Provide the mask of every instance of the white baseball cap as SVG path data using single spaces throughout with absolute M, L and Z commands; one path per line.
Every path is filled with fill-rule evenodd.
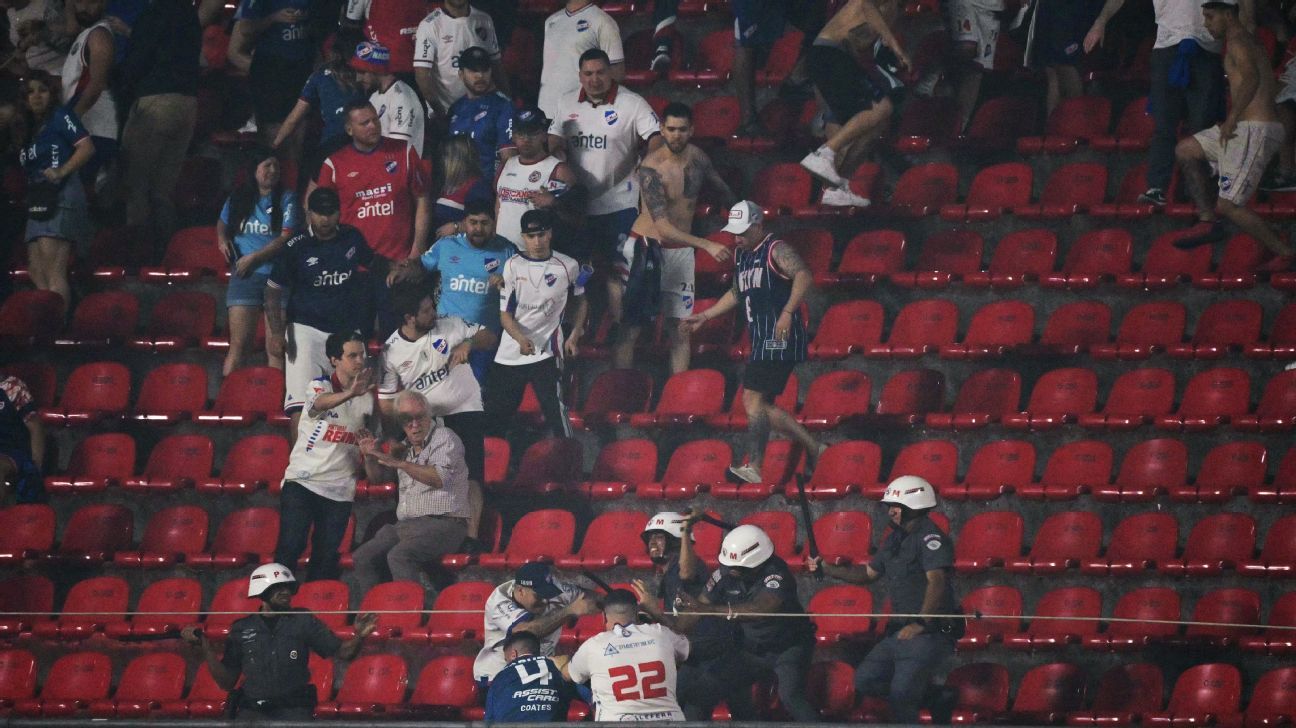
M 737 235 L 745 232 L 753 225 L 763 223 L 763 212 L 761 207 L 754 202 L 745 200 L 737 203 L 730 210 L 728 216 L 728 222 L 722 231 Z

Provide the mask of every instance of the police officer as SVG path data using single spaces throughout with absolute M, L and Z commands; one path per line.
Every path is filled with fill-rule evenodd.
M 689 658 L 678 667 L 678 697 L 687 721 L 709 721 L 715 706 L 723 697 L 722 671 L 724 658 L 737 644 L 735 625 L 719 617 L 664 613 L 658 606 L 658 600 L 669 607 L 676 603 L 676 597 L 683 591 L 696 599 L 706 585 L 704 564 L 693 549 L 693 529 L 703 513 L 698 510 L 690 513 L 662 512 L 655 515 L 645 524 L 641 537 L 648 555 L 660 574 L 660 580 L 655 592 L 650 592 L 645 582 L 635 579 L 632 584 L 643 611 L 657 621 L 688 636 L 691 646 Z
M 710 577 L 701 596 L 695 599 L 682 590 L 677 596 L 676 605 L 680 611 L 698 612 L 721 611 L 741 625 L 742 649 L 732 651 L 722 662 L 730 693 L 725 697 L 735 720 L 753 720 L 757 718 L 751 703 L 751 685 L 772 676 L 777 679 L 780 702 L 796 722 L 818 722 L 821 716 L 807 699 L 805 683 L 814 648 L 814 628 L 808 617 L 785 618 L 762 616 L 771 613 L 805 613 L 798 597 L 796 581 L 786 562 L 775 554 L 772 541 L 762 529 L 753 525 L 740 525 L 724 537 L 719 556 L 720 567 Z
M 954 562 L 954 543 L 927 515 L 938 505 L 934 488 L 924 478 L 904 475 L 890 483 L 881 502 L 887 507 L 890 528 L 872 563 L 857 567 L 830 565 L 815 556 L 806 559 L 809 572 L 820 570 L 836 579 L 861 585 L 883 580 L 895 614 L 947 615 L 956 613 L 956 602 L 949 578 Z M 963 633 L 963 619 L 919 617 L 889 619 L 886 637 L 872 649 L 855 672 L 856 689 L 864 694 L 888 697 L 894 722 L 917 723 L 920 707 L 927 704 L 936 724 L 949 723 L 955 697 L 953 689 L 931 689 L 930 678 L 946 657 L 953 654 L 956 641 Z
M 233 622 L 222 657 L 196 626 L 185 627 L 181 637 L 190 644 L 201 646 L 207 666 L 216 683 L 230 692 L 228 709 L 241 723 L 277 720 L 310 720 L 318 697 L 310 678 L 308 663 L 311 650 L 323 657 L 338 656 L 348 661 L 358 655 L 363 639 L 375 630 L 377 619 L 373 614 L 360 614 L 354 622 L 355 637 L 341 641 L 322 621 L 307 610 L 290 606 L 298 585 L 291 571 L 281 564 L 271 563 L 260 566 L 251 573 L 247 597 L 262 599 L 260 611 Z M 233 689 L 241 674 L 245 679 L 238 691 Z
M 531 632 L 517 631 L 505 638 L 502 648 L 508 664 L 494 676 L 487 694 L 484 720 L 488 722 L 554 722 L 566 720 L 568 704 L 576 692 L 573 686 L 563 678 L 561 671 L 553 660 L 540 654 L 540 638 Z

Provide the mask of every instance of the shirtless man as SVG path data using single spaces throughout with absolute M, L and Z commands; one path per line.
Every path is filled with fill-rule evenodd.
M 1228 116 L 1221 123 L 1182 140 L 1175 150 L 1198 213 L 1199 223 L 1191 229 L 1192 234 L 1175 242 L 1176 247 L 1187 249 L 1223 241 L 1229 233 L 1220 217 L 1227 219 L 1270 249 L 1276 256 L 1260 269 L 1267 271 L 1283 271 L 1292 267 L 1295 251 L 1290 243 L 1282 239 L 1247 205 L 1257 188 L 1268 163 L 1281 146 L 1283 133 L 1275 102 L 1276 81 L 1264 50 L 1240 20 L 1238 0 L 1212 0 L 1202 4 L 1205 27 L 1213 37 L 1227 41 L 1224 62 L 1232 102 Z M 1211 189 L 1207 174 L 1207 162 L 1218 168 L 1218 191 Z
M 867 207 L 871 201 L 851 192 L 848 178 L 839 172 L 840 162 L 848 155 L 858 157 L 857 143 L 865 147 L 883 132 L 895 110 L 893 98 L 904 88 L 896 73 L 911 64 L 890 26 L 897 14 L 896 0 L 849 0 L 846 4 L 830 18 L 807 52 L 806 67 L 828 109 L 840 127 L 827 138 L 826 143 L 802 159 L 801 165 L 833 186 L 824 191 L 823 203 L 828 205 Z M 859 43 L 863 32 L 872 37 L 872 63 L 860 64 L 850 50 Z
M 692 316 L 694 299 L 694 249 L 704 250 L 718 262 L 728 261 L 731 252 L 724 245 L 691 234 L 697 200 L 704 184 L 710 184 L 720 195 L 722 204 L 727 207 L 737 198 L 717 172 L 706 154 L 690 142 L 693 129 L 691 108 L 681 103 L 670 103 L 663 111 L 661 129 L 664 145 L 648 153 L 637 171 L 641 188 L 640 211 L 625 242 L 619 248 L 616 269 L 625 287 L 620 333 L 614 345 L 613 367 L 632 368 L 635 343 L 644 325 L 653 321 L 659 309 L 669 318 L 666 328 L 670 338 L 670 365 L 672 374 L 688 370 L 690 362 L 689 334 L 681 331 L 678 322 Z

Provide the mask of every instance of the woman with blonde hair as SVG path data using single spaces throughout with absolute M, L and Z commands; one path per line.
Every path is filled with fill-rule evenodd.
M 470 139 L 463 136 L 452 136 L 443 142 L 441 153 L 441 169 L 444 176 L 440 195 L 435 203 L 434 218 L 438 226 L 435 235 L 437 239 L 461 232 L 460 222 L 464 217 L 465 204 L 471 200 L 490 200 L 494 197 L 490 186 L 491 180 L 483 179 L 477 152 Z

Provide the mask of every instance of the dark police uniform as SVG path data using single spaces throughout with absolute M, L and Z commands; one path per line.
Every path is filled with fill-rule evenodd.
M 278 720 L 310 720 L 318 695 L 310 681 L 309 662 L 310 651 L 328 659 L 338 652 L 343 642 L 319 619 L 302 608 L 272 617 L 257 612 L 232 623 L 222 659 L 223 665 L 232 672 L 244 674 L 243 686 L 232 694 L 231 701 L 237 700 L 237 718 L 241 721 Z
M 689 658 L 677 668 L 677 698 L 688 721 L 710 721 L 714 706 L 724 697 L 720 676 L 723 672 L 724 658 L 736 648 L 738 643 L 738 629 L 736 624 L 719 617 L 701 617 L 687 635 L 690 645 Z M 699 576 L 686 581 L 681 578 L 678 559 L 672 561 L 663 574 L 657 592 L 667 611 L 672 610 L 676 597 L 682 592 L 697 598 L 707 583 Z
M 486 699 L 484 720 L 491 722 L 554 722 L 566 720 L 568 704 L 575 691 L 563 678 L 561 672 L 549 658 L 539 655 L 526 655 L 513 660 L 493 678 Z
M 749 333 L 751 354 L 744 370 L 742 385 L 748 390 L 762 393 L 770 402 L 782 392 L 796 364 L 806 359 L 808 336 L 804 322 L 799 311 L 792 313 L 792 324 L 785 340 L 779 340 L 775 334 L 776 323 L 790 299 L 792 288 L 792 280 L 779 269 L 772 255 L 777 246 L 787 244 L 770 234 L 751 251 L 738 248 L 734 251 L 736 272 L 735 283 L 740 305 Z
M 805 681 L 814 649 L 814 627 L 808 618 L 745 618 L 740 619 L 742 645 L 724 662 L 732 692 L 726 698 L 736 720 L 751 720 L 756 718 L 750 702 L 750 686 L 772 672 L 777 678 L 780 700 L 796 722 L 818 722 L 819 714 L 806 698 Z M 760 565 L 750 570 L 749 580 L 731 576 L 725 567 L 716 570 L 706 584 L 705 594 L 711 603 L 722 607 L 750 602 L 763 592 L 773 592 L 781 599 L 776 611 L 782 613 L 804 613 L 798 594 L 796 580 L 785 561 L 777 556 L 772 556 Z
M 915 723 L 933 672 L 947 656 L 953 653 L 956 640 L 962 633 L 962 622 L 953 620 L 928 620 L 922 633 L 908 640 L 898 640 L 895 634 L 913 620 L 892 619 L 888 621 L 887 636 L 872 649 L 857 670 L 855 679 L 858 692 L 874 696 L 888 696 L 893 720 L 904 723 Z M 897 527 L 890 530 L 871 562 L 872 569 L 879 573 L 891 602 L 893 614 L 912 614 L 921 612 L 927 586 L 926 572 L 936 570 L 952 571 L 954 560 L 954 543 L 924 514 L 918 519 L 911 533 Z M 949 579 L 937 607 L 939 614 L 956 612 L 956 603 Z

